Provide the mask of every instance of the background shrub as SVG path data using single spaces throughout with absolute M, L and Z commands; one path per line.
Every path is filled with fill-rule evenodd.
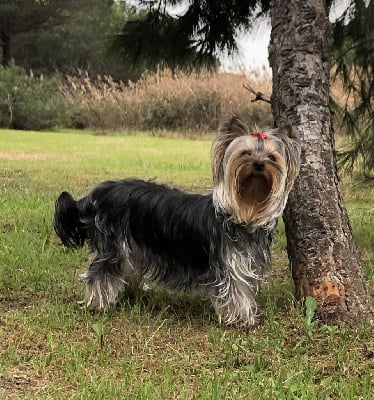
M 267 94 L 271 94 L 271 79 L 269 75 L 253 72 L 251 78 L 243 74 L 197 72 L 189 74 L 179 73 L 172 73 L 168 69 L 152 74 L 146 74 L 136 83 L 131 82 L 127 85 L 121 82 L 114 82 L 111 77 L 106 76 L 93 79 L 85 72 L 80 71 L 76 76 L 67 76 L 63 86 L 63 92 L 67 101 L 74 106 L 73 122 L 76 127 L 87 127 L 101 130 L 132 129 L 142 130 L 157 129 L 200 131 L 208 131 L 215 130 L 222 116 L 233 113 L 239 113 L 248 121 L 249 125 L 272 126 L 270 105 L 261 102 L 251 103 L 253 96 L 242 86 L 244 82 Z
M 30 130 L 37 130 L 59 126 L 70 126 L 71 105 L 64 98 L 60 91 L 61 81 L 56 75 L 47 79 L 40 77 L 35 77 L 31 74 L 27 74 L 23 69 L 13 65 L 6 68 L 0 67 L 0 127 Z

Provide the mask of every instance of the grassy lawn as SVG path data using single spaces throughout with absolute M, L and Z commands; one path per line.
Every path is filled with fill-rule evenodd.
M 152 179 L 189 190 L 203 192 L 211 189 L 210 158 L 210 142 L 201 140 L 183 140 L 149 137 L 145 135 L 117 136 L 95 136 L 81 132 L 24 132 L 0 130 L 0 398 L 43 399 L 303 399 L 372 399 L 374 391 L 374 329 L 366 327 L 348 330 L 308 324 L 293 297 L 292 281 L 287 266 L 284 235 L 281 223 L 274 251 L 274 270 L 268 284 L 262 288 L 260 299 L 265 316 L 264 323 L 249 333 L 220 326 L 208 302 L 196 298 L 154 293 L 123 301 L 121 305 L 108 313 L 93 315 L 78 307 L 77 302 L 83 298 L 84 289 L 77 276 L 85 269 L 85 250 L 74 252 L 63 249 L 55 235 L 51 223 L 55 199 L 62 190 L 69 190 L 76 196 L 82 195 L 96 183 L 103 180 L 131 176 Z M 370 285 L 374 289 L 374 188 L 356 188 L 353 182 L 344 181 L 344 191 L 356 240 L 359 246 Z

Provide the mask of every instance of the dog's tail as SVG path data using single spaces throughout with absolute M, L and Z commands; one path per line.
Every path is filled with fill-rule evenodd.
M 53 223 L 55 231 L 65 246 L 75 249 L 82 247 L 86 238 L 86 230 L 82 221 L 82 211 L 80 205 L 81 201 L 76 201 L 69 192 L 62 192 L 56 201 L 55 208 L 54 219 Z

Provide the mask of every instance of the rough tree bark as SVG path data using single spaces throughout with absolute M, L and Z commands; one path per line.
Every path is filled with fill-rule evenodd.
M 276 126 L 287 121 L 297 127 L 303 143 L 301 172 L 290 195 L 284 215 L 286 230 L 288 252 L 297 298 L 301 299 L 312 295 L 318 302 L 317 318 L 328 324 L 341 324 L 355 325 L 361 322 L 374 324 L 374 309 L 363 272 L 357 248 L 354 243 L 347 213 L 341 194 L 335 159 L 333 134 L 329 104 L 329 83 L 331 44 L 332 40 L 331 29 L 323 0 L 273 0 L 271 14 L 272 31 L 269 49 L 269 58 L 273 76 L 272 110 Z

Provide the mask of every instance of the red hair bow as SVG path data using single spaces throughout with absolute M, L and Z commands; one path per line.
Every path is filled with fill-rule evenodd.
M 253 136 L 256 136 L 264 140 L 267 139 L 268 139 L 268 135 L 266 133 L 262 132 L 255 131 L 253 132 L 248 133 Z

